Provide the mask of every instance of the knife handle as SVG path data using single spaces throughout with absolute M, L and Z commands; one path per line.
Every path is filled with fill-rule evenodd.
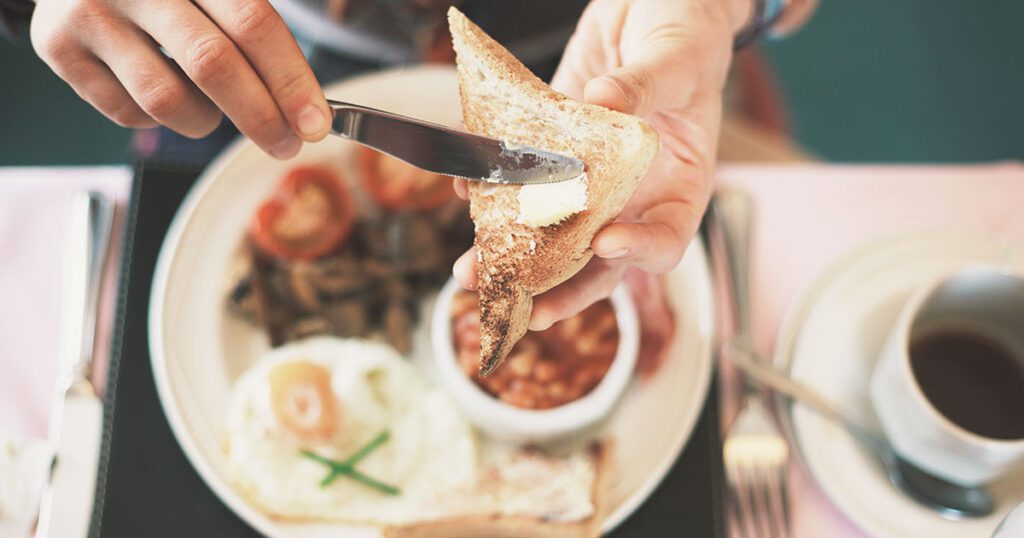
M 359 107 L 348 103 L 332 100 L 327 100 L 332 113 L 331 132 L 345 139 L 352 140 L 356 138 L 356 123 L 358 122 L 359 114 L 343 113 L 351 110 L 359 113 Z
M 63 294 L 63 311 L 58 370 L 58 389 L 65 391 L 75 388 L 92 390 L 88 382 L 91 374 L 99 295 L 112 226 L 114 205 L 108 196 L 99 192 L 77 192 L 72 200 L 70 211 L 67 240 L 65 247 Z
M 352 103 L 328 99 L 327 102 L 332 112 L 331 132 L 339 136 L 365 144 L 368 142 L 360 138 L 359 133 L 360 125 L 366 115 L 394 120 L 400 122 L 426 127 L 432 130 L 437 130 L 471 138 L 476 135 L 461 132 L 442 125 L 386 111 Z
M 722 249 L 728 270 L 730 295 L 735 337 L 752 349 L 753 330 L 752 325 L 749 271 L 750 261 L 750 240 L 753 215 L 753 202 L 749 194 L 737 188 L 722 188 L 713 196 L 713 221 L 719 230 Z

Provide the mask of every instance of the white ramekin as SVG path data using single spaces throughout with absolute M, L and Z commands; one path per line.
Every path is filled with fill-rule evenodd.
M 442 289 L 435 304 L 431 324 L 433 358 L 442 384 L 467 418 L 484 433 L 499 440 L 521 444 L 554 442 L 568 439 L 590 431 L 600 424 L 612 411 L 632 379 L 639 347 L 639 323 L 634 305 L 627 289 L 622 285 L 615 289 L 610 298 L 617 320 L 619 332 L 619 345 L 610 368 L 598 385 L 581 398 L 551 409 L 533 410 L 515 407 L 490 395 L 469 379 L 459 366 L 452 339 L 451 302 L 459 287 L 451 278 Z

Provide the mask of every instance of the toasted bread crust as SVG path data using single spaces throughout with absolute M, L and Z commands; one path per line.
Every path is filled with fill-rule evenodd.
M 591 538 L 599 536 L 606 512 L 605 494 L 611 469 L 613 447 L 610 441 L 592 443 L 589 448 L 591 460 L 595 470 L 595 479 L 590 489 L 594 512 L 584 520 L 567 522 L 547 521 L 538 516 L 493 514 L 457 516 L 405 525 L 387 527 L 381 530 L 384 538 L 475 538 L 479 537 L 500 538 Z
M 519 186 L 488 187 L 473 183 L 469 185 L 471 215 L 476 225 L 475 245 L 478 253 L 478 285 L 481 307 L 481 374 L 492 372 L 525 333 L 532 310 L 532 297 L 562 283 L 581 270 L 593 256 L 589 245 L 596 233 L 619 214 L 643 178 L 658 148 L 657 134 L 644 120 L 597 106 L 577 102 L 551 89 L 454 7 L 449 10 L 449 22 L 457 56 L 463 121 L 469 131 L 511 142 L 577 156 L 586 164 L 587 209 L 553 226 L 533 227 L 517 222 Z
M 489 327 L 487 331 L 481 330 L 481 348 L 488 350 L 491 357 L 505 357 L 512 348 L 526 333 L 532 311 L 532 294 L 524 287 L 504 279 L 495 279 L 487 285 L 487 301 L 481 300 L 480 327 Z M 479 375 L 487 375 L 499 364 L 500 360 L 482 361 Z
M 404 524 L 386 525 L 380 527 L 383 538 L 476 538 L 485 536 L 489 538 L 556 538 L 567 537 L 590 538 L 599 536 L 607 511 L 606 495 L 612 470 L 615 443 L 610 438 L 590 442 L 588 446 L 578 450 L 587 450 L 594 478 L 590 488 L 590 495 L 593 511 L 587 518 L 574 521 L 553 521 L 545 519 L 539 514 L 500 514 L 501 506 L 495 506 L 492 513 L 456 515 Z M 265 506 L 245 491 L 240 490 L 243 497 L 275 521 L 300 524 L 305 523 L 341 522 L 353 524 L 375 525 L 369 521 L 286 515 Z

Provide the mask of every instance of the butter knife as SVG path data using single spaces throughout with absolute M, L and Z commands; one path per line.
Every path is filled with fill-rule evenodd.
M 41 502 L 37 537 L 74 538 L 85 537 L 88 533 L 94 500 L 102 421 L 102 405 L 90 381 L 99 294 L 104 263 L 108 248 L 113 216 L 113 202 L 106 196 L 97 192 L 80 192 L 72 201 L 65 257 L 63 314 L 56 390 L 51 411 L 48 438 L 54 453 L 49 482 L 45 488 Z
M 452 129 L 432 123 L 354 104 L 327 100 L 333 112 L 332 133 L 383 152 L 417 167 L 434 173 L 490 183 L 523 185 L 560 182 L 577 178 L 584 173 L 584 163 L 579 159 L 540 149 L 510 144 L 497 140 Z

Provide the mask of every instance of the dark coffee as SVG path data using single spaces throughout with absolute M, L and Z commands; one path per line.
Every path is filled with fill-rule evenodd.
M 985 437 L 1008 440 L 1024 438 L 1024 364 L 1003 344 L 973 332 L 955 329 L 942 329 L 924 333 L 912 342 L 910 352 L 912 371 L 922 391 L 933 406 L 952 422 L 971 432 Z

